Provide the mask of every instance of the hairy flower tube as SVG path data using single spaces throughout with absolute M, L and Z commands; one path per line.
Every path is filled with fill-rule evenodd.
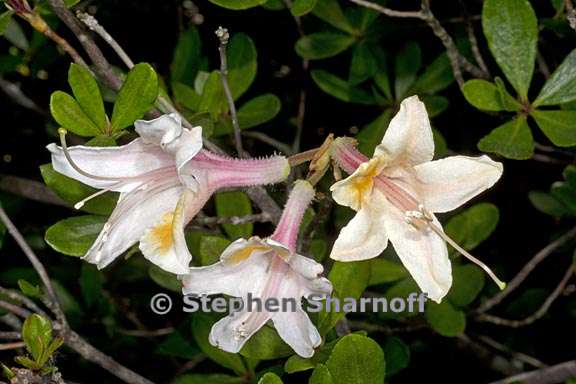
M 452 275 L 446 242 L 486 271 L 500 287 L 505 286 L 489 268 L 460 247 L 444 233 L 441 225 L 433 214 L 454 210 L 497 182 L 503 171 L 502 163 L 492 161 L 488 156 L 472 157 L 454 156 L 432 161 L 434 153 L 434 143 L 429 120 L 424 104 L 415 95 L 402 101 L 399 112 L 392 119 L 381 143 L 375 150 L 373 157 L 369 159 L 356 149 L 354 140 L 347 138 L 337 138 L 332 147 L 332 155 L 340 168 L 351 175 L 347 178 L 337 182 L 331 187 L 334 201 L 357 211 L 356 215 L 341 231 L 331 252 L 331 258 L 342 261 L 364 260 L 378 256 L 387 246 L 389 239 L 404 265 L 420 287 L 433 301 L 440 302 L 452 285 Z
M 315 348 L 321 344 L 321 336 L 300 304 L 302 298 L 326 296 L 332 292 L 331 282 L 321 276 L 323 269 L 322 265 L 311 259 L 296 253 L 296 242 L 303 214 L 314 196 L 314 189 L 308 181 L 299 180 L 295 183 L 275 232 L 267 239 L 254 238 L 236 240 L 224 250 L 218 263 L 207 267 L 191 268 L 189 273 L 182 277 L 184 294 L 206 295 L 223 294 L 246 299 L 249 294 L 260 299 L 264 302 L 269 299 L 292 299 L 299 305 L 292 311 L 269 312 L 265 309 L 258 311 L 250 311 L 246 308 L 232 313 L 215 323 L 209 335 L 209 340 L 211 344 L 229 352 L 239 352 L 248 339 L 271 320 L 281 338 L 301 357 L 312 357 Z
M 202 148 L 202 130 L 200 126 L 189 130 L 182 127 L 180 117 L 174 113 L 149 121 L 135 121 L 135 128 L 140 137 L 126 145 L 117 147 L 98 147 L 76 146 L 68 148 L 61 132 L 62 148 L 50 143 L 47 148 L 52 154 L 52 161 L 55 171 L 102 190 L 75 205 L 78 209 L 88 200 L 107 191 L 121 192 L 117 205 L 94 243 L 83 258 L 102 269 L 137 242 L 145 258 L 167 271 L 177 274 L 187 273 L 192 256 L 187 248 L 184 236 L 184 228 L 200 210 L 215 191 L 224 188 L 254 186 L 280 182 L 286 178 L 290 169 L 287 159 L 279 155 L 264 159 L 236 159 L 214 154 Z

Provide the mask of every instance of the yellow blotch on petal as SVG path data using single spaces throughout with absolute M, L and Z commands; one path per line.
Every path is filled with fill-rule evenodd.
M 145 241 L 155 248 L 161 253 L 165 253 L 169 251 L 172 247 L 174 243 L 173 236 L 173 224 L 174 214 L 171 212 L 167 212 L 169 213 L 164 214 L 160 223 L 151 228 L 147 235 L 145 237 Z
M 262 245 L 249 245 L 234 253 L 224 261 L 228 264 L 237 264 L 249 258 L 253 252 L 258 251 L 266 251 L 270 249 L 269 247 Z
M 351 192 L 354 193 L 355 198 L 358 209 L 362 206 L 364 199 L 368 197 L 372 190 L 374 182 L 374 177 L 378 176 L 381 171 L 381 165 L 382 163 L 379 158 L 375 158 L 361 165 L 358 169 L 355 175 L 351 178 L 350 183 Z

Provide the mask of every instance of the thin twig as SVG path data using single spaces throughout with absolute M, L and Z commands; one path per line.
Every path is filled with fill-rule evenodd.
M 41 315 L 45 317 L 48 317 L 46 313 L 35 304 L 32 300 L 16 291 L 10 290 L 0 286 L 0 293 L 12 300 L 19 302 L 25 306 L 32 311 Z
M 507 346 L 485 335 L 478 335 L 477 338 L 484 343 L 489 346 L 501 352 L 507 353 L 513 358 L 524 363 L 534 366 L 536 368 L 544 368 L 548 366 L 541 361 L 531 356 L 521 352 L 515 351 L 511 349 Z
M 23 342 L 14 342 L 12 343 L 0 344 L 0 351 L 3 350 L 9 350 L 22 348 L 26 346 L 27 345 Z
M 228 81 L 227 51 L 227 47 L 230 36 L 228 30 L 220 26 L 215 33 L 219 40 L 219 47 L 218 47 L 220 59 L 220 75 L 224 91 L 230 112 L 231 119 L 234 131 L 235 146 L 239 157 L 245 157 L 242 143 L 241 132 L 238 120 L 237 113 L 232 93 Z
M 348 324 L 351 329 L 358 329 L 365 330 L 369 332 L 376 332 L 383 333 L 387 335 L 392 335 L 396 334 L 407 333 L 421 330 L 426 328 L 426 324 L 420 324 L 408 325 L 400 327 L 389 327 L 371 323 L 360 321 L 348 320 Z
M 0 332 L 0 339 L 9 340 L 20 340 L 21 338 L 21 333 L 19 332 L 7 332 L 3 331 L 5 332 Z
M 0 190 L 6 192 L 19 196 L 25 197 L 27 199 L 44 203 L 61 206 L 69 208 L 73 207 L 59 197 L 43 183 L 37 181 L 10 175 L 4 175 L 0 174 Z
M 548 311 L 554 301 L 560 296 L 569 280 L 572 276 L 574 272 L 574 267 L 571 265 L 566 271 L 562 279 L 554 290 L 546 299 L 537 311 L 531 315 L 521 320 L 514 320 L 506 319 L 491 315 L 485 314 L 480 314 L 477 318 L 478 321 L 489 322 L 498 325 L 516 328 L 526 326 L 531 324 L 543 317 Z
M 472 21 L 468 16 L 466 12 L 466 9 L 463 2 L 462 3 L 463 7 L 461 8 L 464 10 L 466 22 L 466 26 L 468 37 L 473 55 L 476 62 L 480 68 L 483 72 L 490 76 L 489 70 L 486 64 L 480 51 L 478 41 L 474 29 L 474 25 Z
M 551 73 L 549 68 L 543 56 L 540 51 L 538 51 L 537 56 L 537 61 L 538 67 L 545 79 L 549 78 Z
M 136 337 L 144 337 L 146 338 L 159 337 L 167 335 L 173 333 L 175 329 L 172 327 L 165 327 L 167 328 L 162 328 L 154 330 L 130 330 L 121 328 L 116 331 L 121 334 Z
M 523 373 L 490 383 L 491 384 L 509 384 L 513 383 L 532 384 L 551 384 L 562 383 L 572 378 L 576 377 L 576 360 L 572 360 L 549 367 L 533 371 Z
M 487 300 L 477 309 L 476 313 L 483 313 L 489 310 L 501 302 L 517 288 L 529 275 L 535 268 L 540 263 L 559 248 L 576 237 L 576 226 L 563 235 L 549 244 L 532 257 L 532 258 L 518 273 L 507 285 L 507 287 L 491 298 Z
M 264 212 L 263 213 L 247 215 L 243 216 L 219 217 L 197 217 L 193 219 L 194 223 L 205 225 L 224 224 L 240 224 L 258 222 L 263 223 L 272 221 L 271 217 L 268 213 Z
M 0 301 L 0 308 L 21 317 L 25 319 L 26 318 L 32 314 L 33 313 L 17 305 L 1 300 Z
M 286 155 L 290 155 L 295 152 L 293 152 L 292 148 L 286 144 L 283 143 L 261 132 L 255 131 L 245 131 L 241 133 L 243 136 L 255 139 L 260 141 L 269 145 Z

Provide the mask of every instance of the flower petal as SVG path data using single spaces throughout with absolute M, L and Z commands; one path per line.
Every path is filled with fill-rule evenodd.
M 272 314 L 272 320 L 279 335 L 299 356 L 306 358 L 312 357 L 314 353 L 314 349 L 320 345 L 322 340 L 318 331 L 306 313 L 299 306 L 296 311 L 278 312 Z
M 185 274 L 189 271 L 189 266 L 192 256 L 189 251 L 185 239 L 184 228 L 204 205 L 211 195 L 204 189 L 200 189 L 197 193 L 188 189 L 184 189 L 176 206 L 172 211 L 165 212 L 157 223 L 149 228 L 140 240 L 140 248 L 145 258 L 166 271 L 177 274 Z
M 98 268 L 103 268 L 109 264 L 118 256 L 139 240 L 148 228 L 155 224 L 157 220 L 167 213 L 173 211 L 182 191 L 182 187 L 174 172 L 152 184 L 121 195 L 118 203 L 97 239 L 84 257 L 85 260 L 98 266 Z
M 370 198 L 374 184 L 374 179 L 383 171 L 384 165 L 382 158 L 373 158 L 366 162 L 359 165 L 357 169 L 348 177 L 333 184 L 330 188 L 333 197 L 336 202 L 341 205 L 347 206 L 357 211 L 361 208 L 364 202 Z
M 89 174 L 104 178 L 113 178 L 110 181 L 86 177 L 75 170 L 67 160 L 61 148 L 52 143 L 46 147 L 52 154 L 52 162 L 54 169 L 58 172 L 95 188 L 101 189 L 110 188 L 115 191 L 124 192 L 130 191 L 142 183 L 144 178 L 148 178 L 152 172 L 163 172 L 168 168 L 174 167 L 173 157 L 165 153 L 158 147 L 144 143 L 141 139 L 137 139 L 126 145 L 117 147 L 98 147 L 76 146 L 68 148 L 69 153 L 74 162 L 84 171 Z M 127 179 L 119 183 L 118 178 Z
M 253 334 L 255 334 L 270 319 L 270 315 L 267 311 L 257 312 L 249 312 L 246 310 L 241 310 L 223 318 L 214 324 L 209 335 L 209 342 L 213 345 L 225 351 L 233 353 L 238 353 Z
M 455 156 L 420 164 L 415 167 L 419 190 L 425 206 L 430 212 L 445 212 L 453 210 L 495 184 L 502 174 L 503 170 L 502 164 L 491 160 L 487 155 L 477 157 Z
M 451 264 L 448 255 L 446 243 L 435 233 L 428 228 L 417 230 L 406 222 L 404 213 L 390 205 L 384 223 L 386 231 L 395 250 L 403 264 L 412 276 L 421 290 L 427 294 L 430 299 L 440 302 L 450 289 L 452 282 Z M 439 229 L 443 228 L 434 216 L 433 222 Z
M 269 251 L 256 250 L 247 257 L 239 256 L 231 262 L 221 261 L 210 266 L 202 267 L 190 268 L 187 274 L 180 277 L 183 284 L 182 294 L 208 295 L 222 293 L 230 296 L 243 297 L 250 293 L 256 296 L 262 291 L 266 282 L 268 275 L 268 268 L 270 264 L 270 258 Z M 241 239 L 231 244 L 224 252 L 231 252 L 231 254 L 242 254 L 246 248 L 242 245 L 247 240 Z
M 354 217 L 340 232 L 333 246 L 330 256 L 332 259 L 340 261 L 353 261 L 364 260 L 376 257 L 387 247 L 388 239 L 387 232 L 385 228 L 386 215 L 384 211 L 389 204 L 384 196 L 379 191 L 374 190 L 363 206 Z
M 392 119 L 380 145 L 375 150 L 374 156 L 383 156 L 399 163 L 406 163 L 410 165 L 414 165 L 429 161 L 433 158 L 434 152 L 434 143 L 430 123 L 425 105 L 419 100 L 417 96 L 412 96 L 402 101 L 399 112 Z

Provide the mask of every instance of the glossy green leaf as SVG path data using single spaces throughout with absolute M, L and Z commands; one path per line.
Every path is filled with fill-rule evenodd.
M 378 64 L 370 48 L 366 43 L 361 43 L 354 46 L 349 74 L 349 83 L 352 85 L 356 85 L 361 83 L 371 77 L 374 76 L 378 69 Z
M 78 216 L 62 220 L 53 225 L 46 231 L 45 238 L 46 242 L 55 250 L 66 255 L 79 257 L 84 256 L 96 239 L 103 227 L 107 219 L 105 217 L 92 215 Z
M 572 187 L 568 182 L 557 182 L 552 185 L 551 189 L 551 193 L 553 197 L 554 197 L 562 203 L 571 211 L 572 215 L 576 215 L 576 196 L 575 191 Z
M 219 236 L 206 235 L 201 237 L 200 241 L 199 250 L 199 260 L 200 264 L 204 266 L 209 265 L 216 263 L 219 259 L 221 254 L 224 250 L 230 243 L 230 240 L 224 238 Z
M 328 368 L 323 364 L 319 364 L 314 370 L 309 380 L 308 384 L 334 384 L 334 381 L 330 372 Z
M 22 338 L 26 346 L 26 348 L 35 360 L 39 360 L 47 348 L 52 338 L 52 327 L 49 320 L 37 314 L 33 314 L 27 317 L 22 327 Z
M 255 7 L 263 4 L 268 0 L 208 0 L 212 3 L 224 8 L 232 10 L 243 10 Z
M 174 51 L 171 67 L 170 77 L 172 83 L 181 83 L 192 87 L 198 71 L 200 63 L 201 47 L 201 41 L 197 28 L 191 27 L 181 34 L 181 35 Z
M 238 110 L 237 117 L 238 115 L 238 123 L 242 129 L 249 128 L 263 124 L 273 119 L 281 110 L 281 101 L 275 94 L 265 94 L 256 97 L 243 104 Z
M 478 144 L 478 147 L 481 151 L 499 154 L 510 159 L 523 160 L 530 158 L 534 150 L 534 144 L 533 137 L 525 117 L 518 117 L 513 120 L 506 123 L 495 129 L 489 134 L 481 139 Z
M 393 282 L 405 278 L 408 274 L 405 268 L 399 263 L 391 261 L 381 258 L 376 258 L 371 260 L 370 261 L 371 267 L 371 271 L 369 285 L 376 285 Z
M 481 291 L 485 283 L 485 274 L 478 266 L 471 264 L 466 264 L 453 267 L 453 284 L 447 296 L 447 301 L 448 299 L 452 305 L 459 307 L 463 307 L 471 304 Z
M 576 100 L 576 49 L 574 49 L 562 62 L 545 83 L 533 105 L 535 106 L 546 105 L 552 105 L 564 103 Z
M 283 383 L 279 376 L 271 372 L 268 372 L 263 375 L 258 382 L 258 384 L 283 384 Z
M 220 192 L 215 195 L 215 202 L 216 212 L 219 217 L 240 217 L 252 214 L 252 204 L 246 193 L 239 191 L 230 191 L 228 192 Z M 246 223 L 242 224 L 223 224 L 222 226 L 230 239 L 235 240 L 239 238 L 248 238 L 252 236 L 253 227 L 253 223 Z
M 454 337 L 464 332 L 466 325 L 466 317 L 463 311 L 456 309 L 449 301 L 445 300 L 440 303 L 440 304 L 429 302 L 426 309 L 426 319 L 431 328 L 440 335 L 448 337 Z
M 177 276 L 172 273 L 168 272 L 153 264 L 148 268 L 148 273 L 151 279 L 157 284 L 163 288 L 173 292 L 182 293 L 182 283 L 178 280 Z
M 312 369 L 321 364 L 325 363 L 329 357 L 335 345 L 338 341 L 338 339 L 334 339 L 321 345 L 315 352 L 311 358 L 304 358 L 298 355 L 293 355 L 285 362 L 284 367 L 284 372 L 291 373 L 300 372 Z
M 263 327 L 246 342 L 240 353 L 244 356 L 249 358 L 263 360 L 272 360 L 285 357 L 291 355 L 293 351 L 279 336 L 276 330 L 271 326 L 267 325 Z
M 175 101 L 179 104 L 193 111 L 197 111 L 200 105 L 201 97 L 193 88 L 185 84 L 177 82 L 172 83 L 172 89 L 174 96 Z
M 87 137 L 96 136 L 102 132 L 100 130 L 95 124 L 84 112 L 76 100 L 70 95 L 61 91 L 56 91 L 51 95 L 50 102 L 50 110 L 53 117 L 58 124 L 69 131 L 81 136 Z
M 336 98 L 346 102 L 371 105 L 374 101 L 373 97 L 360 88 L 350 86 L 348 82 L 324 70 L 312 70 L 311 75 L 314 82 L 325 92 Z
M 327 278 L 332 282 L 333 288 L 332 297 L 338 298 L 342 300 L 345 298 L 353 298 L 358 299 L 364 291 L 369 282 L 370 278 L 371 265 L 369 261 L 358 261 L 356 262 L 334 262 L 334 263 Z M 344 316 L 345 312 L 332 310 L 328 312 L 323 311 L 319 313 L 318 322 L 318 328 L 321 334 L 324 334 L 334 326 L 338 320 Z
M 75 98 L 85 115 L 98 127 L 100 132 L 105 133 L 108 127 L 108 120 L 105 111 L 101 93 L 98 84 L 90 72 L 85 68 L 79 65 L 72 63 L 68 72 L 68 80 Z
M 19 289 L 27 296 L 34 298 L 41 298 L 42 291 L 41 290 L 39 286 L 35 285 L 34 285 L 23 279 L 19 279 L 18 282 Z
M 561 217 L 570 213 L 564 204 L 559 201 L 555 197 L 548 193 L 539 191 L 530 191 L 528 195 L 530 201 L 535 208 L 541 212 L 554 217 Z
M 296 42 L 295 47 L 297 54 L 304 58 L 314 60 L 323 59 L 335 56 L 349 48 L 354 42 L 354 38 L 351 36 L 339 33 L 329 32 L 319 32 L 308 35 L 302 37 Z
M 198 108 L 198 112 L 209 112 L 213 119 L 216 119 L 228 109 L 226 98 L 222 84 L 222 81 L 219 72 L 213 70 L 208 77 L 204 85 L 202 94 Z
M 531 114 L 540 128 L 552 143 L 560 147 L 568 147 L 576 145 L 576 111 L 572 110 L 556 110 L 552 111 L 546 110 L 534 110 Z
M 390 377 L 394 375 L 400 371 L 408 367 L 410 360 L 410 349 L 402 340 L 397 337 L 388 337 L 385 342 L 383 346 L 384 353 L 386 360 L 386 377 Z
M 255 44 L 248 35 L 242 33 L 238 33 L 233 35 L 230 40 L 227 52 L 228 58 L 228 83 L 234 100 L 238 99 L 241 95 L 245 93 L 253 82 L 256 76 L 257 70 L 257 53 Z
M 425 95 L 422 97 L 422 101 L 425 104 L 429 117 L 432 118 L 444 112 L 449 106 L 449 101 L 446 97 L 435 95 Z
M 447 234 L 466 250 L 472 250 L 489 237 L 497 227 L 499 220 L 499 212 L 498 207 L 490 203 L 479 203 L 467 209 L 461 213 L 451 218 L 445 226 L 445 230 Z
M 315 7 L 318 0 L 295 0 L 292 5 L 290 9 L 291 12 L 293 16 L 302 16 L 312 11 L 313 8 Z
M 47 186 L 51 189 L 61 198 L 72 205 L 75 204 L 98 191 L 78 181 L 63 175 L 54 170 L 52 164 L 45 164 L 39 167 L 43 179 Z M 118 193 L 110 192 L 94 198 L 85 203 L 80 210 L 90 213 L 102 215 L 106 215 L 111 213 L 115 206 L 118 198 Z
M 330 372 L 333 379 L 334 384 L 380 384 L 384 382 L 385 372 L 385 364 L 384 353 L 379 345 L 373 340 L 365 336 L 354 334 L 350 334 L 341 338 L 334 347 L 329 359 L 327 360 L 326 365 Z
M 208 338 L 210 331 L 217 318 L 210 314 L 200 313 L 196 313 L 193 317 L 191 329 L 196 342 L 203 352 L 212 360 L 222 366 L 232 370 L 239 375 L 246 373 L 246 367 L 241 357 L 237 354 L 226 352 L 210 344 Z
M 447 55 L 444 53 L 439 56 L 429 65 L 425 69 L 423 73 L 419 76 L 414 84 L 413 88 L 416 93 L 434 94 L 443 90 L 452 84 L 454 80 L 453 72 L 448 59 Z
M 467 101 L 476 108 L 487 111 L 518 110 L 521 106 L 517 103 L 517 108 L 508 108 L 508 103 L 503 102 L 501 94 L 497 86 L 493 83 L 480 79 L 473 79 L 466 82 L 462 87 L 462 91 Z
M 507 78 L 522 98 L 526 100 L 533 73 L 536 56 L 536 48 L 538 37 L 538 29 L 536 16 L 528 0 L 485 0 L 481 17 L 484 34 L 487 40 L 491 53 Z
M 316 16 L 334 27 L 348 33 L 353 34 L 355 33 L 354 29 L 345 15 L 337 0 L 321 0 L 316 3 L 312 13 Z
M 157 75 L 153 68 L 147 63 L 139 63 L 134 66 L 128 74 L 117 96 L 114 106 L 111 121 L 111 128 L 114 133 L 133 124 L 135 120 L 142 118 L 147 111 L 152 107 L 157 97 L 159 89 L 159 84 Z
M 177 330 L 170 334 L 159 344 L 155 350 L 155 353 L 167 356 L 171 356 L 184 358 L 190 360 L 198 357 L 201 352 L 194 344 L 194 342 L 191 338 L 183 334 L 183 331 Z
M 403 47 L 397 54 L 395 60 L 395 75 L 394 90 L 396 99 L 403 99 L 410 88 L 415 82 L 417 73 L 421 65 L 421 51 L 419 45 L 414 42 L 410 42 Z

